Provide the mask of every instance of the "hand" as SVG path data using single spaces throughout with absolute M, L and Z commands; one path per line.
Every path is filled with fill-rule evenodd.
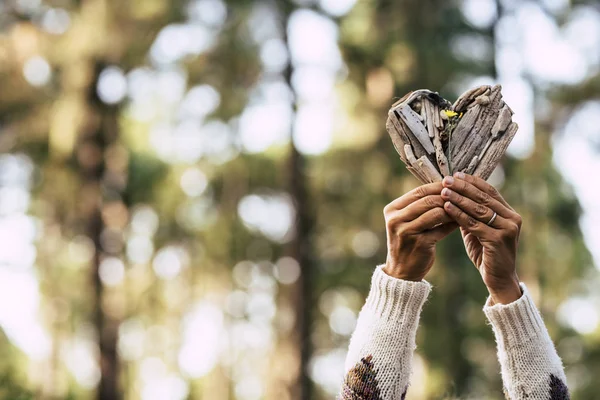
M 387 205 L 384 209 L 386 224 L 388 253 L 384 272 L 390 276 L 405 280 L 418 281 L 422 280 L 432 267 L 435 256 L 435 244 L 458 227 L 443 209 L 444 201 L 441 196 L 442 184 L 438 182 L 421 186 L 409 192 Z
M 522 221 L 521 217 L 502 197 L 494 187 L 480 178 L 461 173 L 455 173 L 454 177 L 445 177 L 442 183 L 444 187 L 441 193 L 445 201 L 444 208 L 448 214 L 458 223 L 468 255 L 479 271 L 489 291 L 494 303 L 508 304 L 520 298 L 521 292 L 519 281 L 516 271 L 516 254 Z M 494 212 L 498 214 L 492 223 L 488 225 L 493 216 Z

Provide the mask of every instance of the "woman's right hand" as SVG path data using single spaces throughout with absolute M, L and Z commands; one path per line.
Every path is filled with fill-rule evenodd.
M 435 244 L 454 230 L 458 226 L 444 209 L 444 201 L 440 194 L 443 187 L 441 182 L 437 182 L 420 186 L 388 204 L 384 209 L 384 215 L 386 223 L 387 241 L 388 250 L 386 264 L 383 269 L 386 274 L 399 279 L 414 281 L 421 281 L 432 267 L 435 257 Z

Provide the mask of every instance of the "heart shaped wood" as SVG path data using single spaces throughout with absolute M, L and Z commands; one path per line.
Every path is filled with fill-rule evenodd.
M 503 102 L 500 85 L 491 86 L 485 85 L 464 92 L 453 105 L 435 92 L 424 89 L 411 92 L 392 105 L 389 111 L 386 128 L 398 153 L 410 172 L 423 183 L 441 181 L 443 177 L 460 171 L 487 179 L 500 161 L 518 129 L 518 125 L 512 121 L 513 111 Z

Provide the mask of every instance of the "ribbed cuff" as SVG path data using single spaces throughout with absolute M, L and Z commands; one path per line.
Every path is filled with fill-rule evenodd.
M 382 270 L 383 266 L 378 266 L 373 274 L 370 292 L 366 301 L 366 306 L 380 317 L 389 320 L 397 320 L 402 318 L 418 323 L 419 316 L 422 308 L 431 290 L 431 285 L 425 281 L 416 282 L 403 280 L 392 277 L 388 275 Z
M 501 304 L 497 304 L 490 306 L 491 298 L 488 298 L 483 310 L 488 319 L 493 326 L 497 341 L 508 348 L 524 343 L 534 337 L 546 336 L 547 332 L 541 316 L 534 303 L 525 285 L 521 283 L 521 288 L 523 292 L 521 298 L 507 305 Z

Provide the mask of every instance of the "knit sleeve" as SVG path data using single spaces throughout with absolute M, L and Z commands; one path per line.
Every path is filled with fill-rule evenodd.
M 421 310 L 431 290 L 430 284 L 424 281 L 418 282 L 406 281 L 387 276 L 381 266 L 376 268 L 372 278 L 371 288 L 365 304 L 359 315 L 356 328 L 352 336 L 345 365 L 345 376 L 339 399 L 344 400 L 397 400 L 405 398 L 410 378 L 412 355 L 416 347 L 415 340 Z
M 507 399 L 514 400 L 526 399 L 533 400 L 565 400 L 570 398 L 567 386 L 562 364 L 544 324 L 541 316 L 527 290 L 525 285 L 521 284 L 523 293 L 520 299 L 507 305 L 499 304 L 491 305 L 490 298 L 483 309 L 492 326 L 496 339 L 503 382 Z

